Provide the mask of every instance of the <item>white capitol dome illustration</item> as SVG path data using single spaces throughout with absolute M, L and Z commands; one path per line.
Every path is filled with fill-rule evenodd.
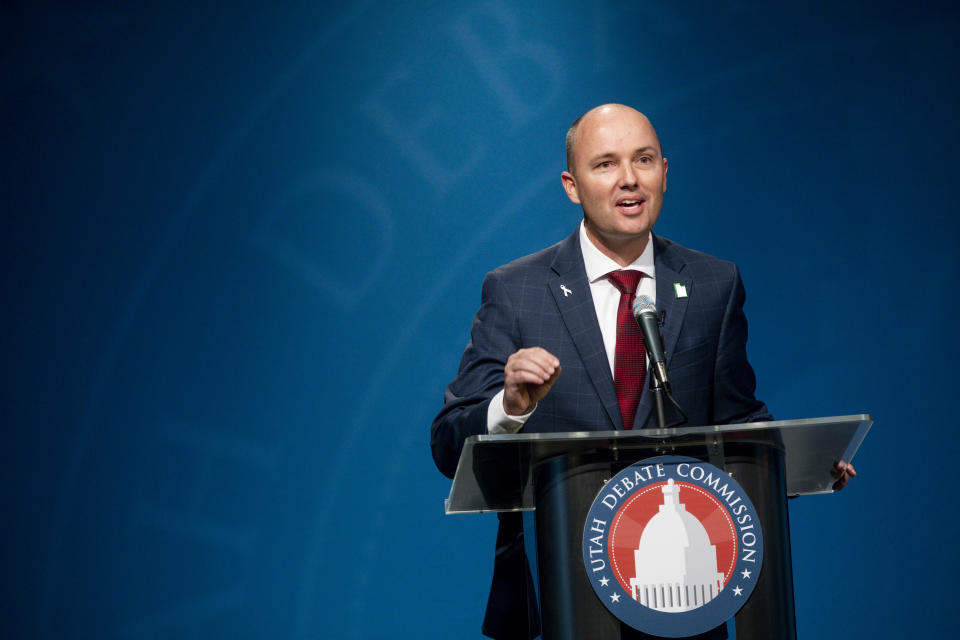
M 716 546 L 711 544 L 707 531 L 698 518 L 687 512 L 684 504 L 679 501 L 680 488 L 670 479 L 662 488 L 664 502 L 644 529 L 634 554 L 635 562 L 635 576 L 630 580 L 631 594 L 634 600 L 652 609 L 668 612 L 680 612 L 698 608 L 718 596 L 723 587 L 723 574 L 717 571 Z

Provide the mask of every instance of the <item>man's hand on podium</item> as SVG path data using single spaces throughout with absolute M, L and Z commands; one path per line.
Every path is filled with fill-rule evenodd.
M 847 484 L 852 477 L 856 477 L 857 474 L 852 464 L 840 460 L 835 464 L 832 472 L 836 480 L 832 487 L 836 491 L 842 490 Z

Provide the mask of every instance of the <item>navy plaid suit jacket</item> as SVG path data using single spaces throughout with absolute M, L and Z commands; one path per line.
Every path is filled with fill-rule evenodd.
M 506 359 L 518 349 L 540 345 L 559 359 L 563 371 L 548 394 L 542 399 L 522 430 L 526 432 L 556 432 L 624 429 L 614 384 L 598 323 L 580 247 L 577 230 L 562 242 L 491 271 L 483 281 L 481 302 L 457 376 L 445 391 L 445 405 L 431 425 L 431 446 L 435 462 L 444 474 L 453 477 L 464 441 L 468 436 L 487 433 L 486 415 L 489 401 L 503 386 Z M 673 395 L 689 417 L 689 426 L 772 420 L 764 404 L 754 397 L 755 376 L 746 356 L 747 324 L 743 309 L 745 293 L 736 265 L 681 246 L 653 234 L 658 309 L 666 312 L 662 332 Z M 525 601 L 524 576 L 530 581 L 522 539 L 522 525 L 515 513 L 501 517 L 494 578 L 483 631 L 493 638 L 533 637 L 527 633 L 530 621 L 536 622 L 536 604 Z M 651 393 L 645 387 L 639 403 L 634 429 L 655 425 Z M 675 282 L 685 287 L 687 297 L 677 296 Z

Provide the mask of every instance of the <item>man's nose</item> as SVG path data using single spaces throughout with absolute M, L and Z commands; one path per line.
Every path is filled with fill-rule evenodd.
M 637 173 L 631 162 L 622 164 L 621 179 L 621 186 L 628 188 L 636 187 L 638 183 Z

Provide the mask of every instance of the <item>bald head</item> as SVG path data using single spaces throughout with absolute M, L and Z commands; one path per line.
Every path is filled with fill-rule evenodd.
M 635 109 L 619 104 L 607 104 L 593 109 L 581 116 L 571 127 L 567 137 L 569 171 L 561 172 L 561 181 L 569 199 L 583 208 L 585 230 L 588 238 L 600 251 L 622 266 L 631 264 L 644 250 L 660 213 L 666 188 L 667 159 L 662 156 L 660 141 L 647 118 Z
M 658 149 L 662 157 L 662 148 L 656 133 L 648 119 L 644 114 L 629 106 L 616 103 L 610 103 L 597 106 L 578 117 L 566 132 L 566 152 L 567 170 L 573 173 L 576 164 L 575 156 L 581 128 L 588 129 L 595 126 L 602 126 L 604 122 L 614 119 L 621 119 L 625 118 L 635 120 L 639 126 L 649 127 L 657 141 Z

